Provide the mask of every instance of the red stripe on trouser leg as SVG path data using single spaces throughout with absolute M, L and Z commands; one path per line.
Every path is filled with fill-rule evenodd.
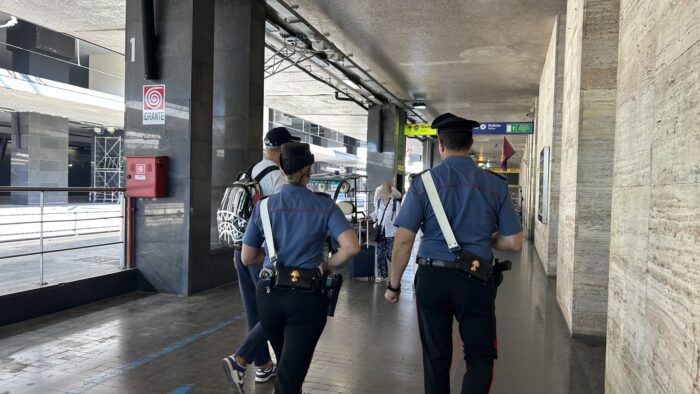
M 493 384 L 494 378 L 495 361 L 494 360 L 491 371 L 491 380 L 489 386 L 489 393 Z M 494 340 L 493 345 L 495 350 L 497 351 L 498 349 L 498 341 L 497 336 Z

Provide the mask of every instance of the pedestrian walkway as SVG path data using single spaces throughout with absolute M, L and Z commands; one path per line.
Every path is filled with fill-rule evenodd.
M 159 294 L 135 293 L 25 322 L 0 328 L 0 393 L 220 393 L 229 391 L 219 360 L 232 351 L 245 336 L 246 326 L 237 287 L 232 284 L 186 298 Z M 497 305 L 499 344 L 500 348 L 493 393 L 603 393 L 604 343 L 599 340 L 570 338 L 554 298 L 554 281 L 545 277 L 539 261 L 533 255 L 534 248 L 526 246 L 522 252 L 502 255 L 514 260 L 514 268 L 499 291 Z M 383 301 L 384 287 L 376 283 L 347 281 L 334 317 L 330 319 L 318 347 L 303 392 L 318 393 L 422 393 L 422 363 L 413 296 L 410 285 L 406 285 L 399 305 L 389 305 Z M 464 365 L 458 339 L 455 335 L 455 353 L 452 374 L 453 392 L 459 392 Z M 248 374 L 246 392 L 272 393 L 272 384 L 253 384 L 253 374 Z

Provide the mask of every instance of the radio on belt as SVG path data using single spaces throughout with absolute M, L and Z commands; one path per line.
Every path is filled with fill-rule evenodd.
M 134 197 L 147 197 L 154 198 L 167 196 L 167 178 L 168 156 L 129 156 L 126 161 L 126 182 L 127 196 Z

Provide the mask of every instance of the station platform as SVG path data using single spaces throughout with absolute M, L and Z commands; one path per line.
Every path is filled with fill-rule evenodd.
M 235 350 L 246 334 L 246 322 L 237 286 L 233 283 L 186 298 L 168 295 L 136 292 L 62 312 L 0 328 L 0 393 L 218 393 L 233 392 L 223 374 L 220 361 Z M 605 342 L 597 338 L 570 338 L 555 299 L 555 281 L 546 277 L 532 246 L 526 244 L 520 253 L 501 253 L 499 257 L 513 259 L 514 267 L 499 290 L 497 302 L 499 354 L 492 393 L 595 393 L 604 391 Z M 304 388 L 305 393 L 423 393 L 422 361 L 411 281 L 406 280 L 399 305 L 388 305 L 383 298 L 385 286 L 371 282 L 346 281 L 334 318 L 330 318 L 317 348 Z M 452 392 L 459 392 L 465 367 L 459 337 L 455 329 L 452 380 Z M 273 384 L 254 384 L 254 373 L 248 373 L 246 393 L 272 393 Z

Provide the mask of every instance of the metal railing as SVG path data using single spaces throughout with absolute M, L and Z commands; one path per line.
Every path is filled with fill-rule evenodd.
M 39 287 L 47 284 L 44 280 L 44 258 L 46 254 L 117 245 L 122 245 L 119 258 L 121 270 L 127 267 L 129 226 L 128 213 L 130 209 L 125 192 L 126 188 L 48 187 L 16 187 L 0 186 L 0 193 L 39 193 L 39 204 L 38 221 L 33 217 L 38 215 L 31 212 L 8 215 L 16 217 L 21 216 L 30 217 L 29 221 L 2 220 L 4 216 L 0 214 L 0 236 L 4 233 L 4 240 L 0 237 L 0 247 L 4 244 L 30 241 L 39 240 L 39 250 L 5 255 L 0 255 L 0 260 L 39 255 Z M 119 193 L 119 215 L 109 212 L 102 216 L 78 218 L 78 213 L 46 213 L 46 200 L 45 195 L 49 193 Z M 96 243 L 46 250 L 45 245 L 45 239 L 72 236 L 77 236 L 81 234 L 97 234 L 112 233 L 119 232 L 119 241 Z M 77 222 L 94 222 L 120 219 L 119 225 L 107 225 L 78 228 Z M 69 223 L 74 222 L 68 229 L 46 230 L 45 224 Z M 15 226 L 29 226 L 29 231 L 26 229 L 12 234 L 1 231 L 2 227 Z M 33 204 L 4 206 L 15 208 L 34 208 Z M 93 216 L 100 213 L 92 211 L 85 211 L 83 216 Z M 31 231 L 32 226 L 38 225 L 38 231 Z M 61 219 L 60 216 L 72 216 L 72 219 Z M 50 220 L 45 220 L 45 216 L 55 216 Z M 55 206 L 58 204 L 52 204 L 48 206 Z

